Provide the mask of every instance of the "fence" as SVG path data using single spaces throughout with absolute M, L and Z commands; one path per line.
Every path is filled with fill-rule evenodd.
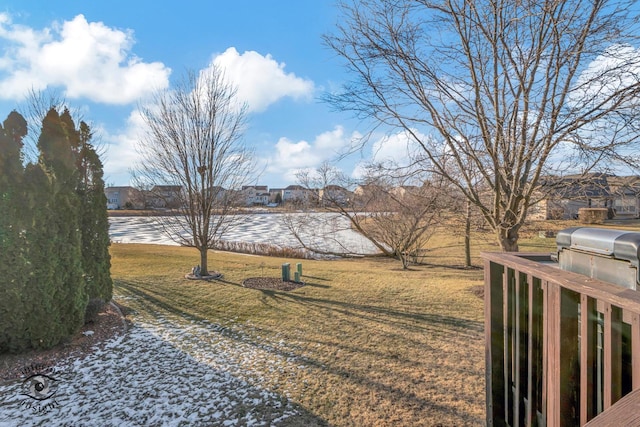
M 485 306 L 487 426 L 561 426 L 640 425 L 640 292 L 560 269 L 553 265 L 549 254 L 485 253 Z

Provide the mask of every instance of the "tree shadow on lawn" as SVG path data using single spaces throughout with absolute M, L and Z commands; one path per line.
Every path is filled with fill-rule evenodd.
M 246 395 L 253 395 L 252 404 L 245 404 L 237 409 L 239 420 L 244 414 L 250 415 L 249 419 L 265 422 L 269 425 L 282 414 L 277 413 L 281 404 L 298 413 L 283 420 L 279 420 L 273 425 L 284 426 L 328 426 L 327 422 L 295 402 L 282 395 L 270 390 L 276 401 L 265 400 L 265 394 L 261 386 L 248 383 L 244 380 L 234 377 L 232 381 L 237 382 L 236 386 L 230 387 L 231 390 L 243 387 L 249 390 Z M 127 294 L 138 297 L 135 302 L 146 313 L 142 313 L 122 303 L 133 316 L 144 314 L 155 316 L 162 315 L 161 311 L 167 312 L 185 320 L 196 321 L 204 325 L 215 325 L 215 332 L 227 339 L 244 343 L 257 348 L 264 349 L 264 345 L 221 325 L 214 323 L 203 317 L 182 311 L 174 306 L 163 301 L 138 288 L 132 283 L 117 280 L 113 283 Z M 168 346 L 171 351 L 179 352 L 182 356 L 177 359 L 189 359 L 189 363 L 193 364 L 195 372 L 205 371 L 213 375 L 229 377 L 229 372 L 212 367 L 208 364 L 197 361 L 188 353 L 178 348 L 171 342 L 154 335 L 158 342 L 150 347 Z M 141 361 L 136 360 L 135 368 L 136 372 L 147 368 Z M 178 367 L 174 369 L 161 369 L 159 376 L 166 375 L 170 371 L 174 376 Z M 199 402 L 193 411 L 198 412 L 201 407 L 207 408 L 206 400 Z M 217 397 L 223 400 L 234 400 L 214 393 L 218 391 L 213 388 L 212 399 Z M 205 390 L 211 387 L 211 384 L 204 384 L 197 390 Z M 160 381 L 157 377 L 148 379 L 155 384 Z M 287 357 L 291 355 L 281 351 L 280 356 Z M 205 414 L 210 415 L 210 411 L 204 410 Z M 159 369 L 155 364 L 151 369 Z M 202 422 L 202 418 L 198 418 L 197 422 Z M 126 356 L 131 358 L 130 353 Z
M 386 307 L 333 300 L 302 295 L 293 291 L 281 291 L 260 289 L 259 291 L 269 299 L 276 301 L 290 302 L 322 310 L 329 310 L 345 316 L 358 318 L 372 322 L 386 324 L 414 331 L 431 332 L 435 331 L 440 332 L 445 330 L 462 337 L 475 339 L 482 335 L 484 328 L 484 322 L 443 315 L 398 310 Z M 139 285 L 146 285 L 146 282 L 140 282 L 115 280 L 113 284 L 169 312 L 179 316 L 186 316 L 200 322 L 210 322 L 209 319 L 187 312 L 140 289 Z M 235 286 L 243 287 L 234 283 L 230 283 Z
M 246 425 L 256 421 L 261 425 L 306 426 L 327 426 L 327 422 L 276 392 L 267 390 L 259 384 L 255 385 L 227 371 L 214 355 L 211 359 L 214 363 L 205 363 L 181 349 L 172 341 L 162 338 L 153 325 L 150 329 L 136 326 L 116 340 L 107 343 L 104 349 L 80 359 L 72 357 L 59 361 L 55 368 L 56 391 L 55 406 L 45 411 L 34 411 L 25 409 L 22 380 L 0 388 L 0 399 L 3 403 L 0 413 L 0 425 L 10 420 L 9 425 L 45 425 L 54 420 L 58 425 L 109 424 L 116 420 L 127 425 L 193 424 L 202 425 L 223 425 L 223 421 L 231 421 L 235 425 Z
M 388 351 L 370 348 L 365 349 L 357 344 L 352 345 L 349 341 L 345 340 L 338 343 L 312 338 L 307 335 L 303 338 L 311 345 L 324 345 L 341 349 L 354 353 L 364 353 L 376 359 L 381 360 L 391 358 L 398 362 L 410 364 L 415 362 L 406 356 L 399 351 L 394 351 L 391 356 Z M 431 336 L 434 331 L 454 337 L 457 339 L 468 343 L 472 340 L 482 340 L 484 337 L 480 331 L 474 335 L 456 332 L 450 333 L 452 329 L 441 325 L 427 328 L 413 328 L 413 331 L 425 337 Z M 403 344 L 409 347 L 431 349 L 426 342 L 405 336 L 402 337 Z M 392 323 L 379 319 L 374 319 L 378 323 L 390 325 L 398 331 L 407 331 L 412 329 L 403 323 Z M 373 319 L 355 313 L 349 313 L 341 312 L 350 323 L 355 323 L 359 321 L 350 322 L 351 316 L 370 321 Z M 268 330 L 264 326 L 260 326 L 260 331 L 270 334 L 277 335 L 277 331 Z M 337 331 L 333 331 L 336 333 L 329 333 L 331 339 L 335 339 Z M 464 368 L 457 372 L 464 373 Z M 378 331 L 375 328 L 370 330 Z M 326 317 L 331 317 L 334 315 L 330 315 Z M 375 333 L 384 333 L 380 331 Z
M 370 375 L 334 363 L 330 364 L 267 343 L 258 336 L 254 337 L 219 325 L 218 331 L 227 338 L 248 344 L 286 358 L 294 356 L 297 361 L 324 373 L 330 377 L 335 376 L 357 388 L 361 387 L 368 390 L 361 398 L 366 400 L 370 396 L 377 396 L 396 405 L 403 407 L 405 411 L 414 411 L 414 416 L 418 417 L 425 413 L 445 415 L 463 425 L 482 423 L 476 415 L 455 409 L 445 403 L 438 403 L 436 399 L 427 399 L 419 395 L 409 387 L 386 384 Z M 416 329 L 420 332 L 428 333 L 429 328 L 412 324 L 407 321 L 433 324 L 432 328 L 443 329 L 476 338 L 482 330 L 482 323 L 458 319 L 453 317 L 407 312 L 375 306 L 308 297 L 288 292 L 268 290 L 260 290 L 264 294 L 275 301 L 279 299 L 324 310 L 330 309 L 344 316 L 353 316 L 370 321 L 390 324 L 394 327 Z M 203 323 L 212 324 L 209 319 L 183 311 L 174 305 L 160 299 L 137 287 L 135 282 L 116 281 L 115 285 L 128 293 L 139 297 L 138 302 L 150 314 L 157 313 L 158 308 L 183 318 Z M 346 351 L 357 353 L 365 351 L 375 358 L 390 358 L 389 354 L 349 346 L 347 342 L 342 343 L 337 346 L 333 343 L 316 340 L 307 337 L 307 342 L 342 348 Z M 318 392 L 336 400 L 343 394 L 343 390 L 319 390 Z M 310 412 L 303 415 L 312 417 L 315 423 L 310 425 L 327 425 L 325 421 Z M 262 325 L 257 325 L 257 331 L 274 335 L 275 331 L 270 331 Z M 403 360 L 401 355 L 395 359 L 400 363 L 409 364 L 411 360 Z M 406 420 L 405 425 L 412 425 L 412 420 Z M 370 408 L 371 413 L 376 416 L 375 408 Z M 349 396 L 357 400 L 359 396 Z
M 275 301 L 282 300 L 315 307 L 324 310 L 328 309 L 343 315 L 355 317 L 374 322 L 391 324 L 395 326 L 400 326 L 414 330 L 429 330 L 442 327 L 462 335 L 475 338 L 484 331 L 484 325 L 483 321 L 477 321 L 450 316 L 393 309 L 392 308 L 312 297 L 295 293 L 288 293 L 270 290 L 261 290 L 262 293 Z
M 310 278 L 312 278 L 308 276 L 306 277 L 303 276 L 302 279 L 304 283 L 304 286 L 309 287 L 324 289 L 329 289 L 333 288 L 329 285 L 321 284 L 312 282 L 304 281 L 304 279 Z
M 330 281 L 330 279 L 318 277 L 313 276 L 303 275 L 302 277 L 306 279 L 310 279 L 322 281 Z
M 362 364 L 360 354 L 369 360 L 376 360 L 383 365 L 389 363 L 397 368 L 372 368 L 379 370 L 369 375 L 364 366 L 355 367 L 340 361 L 322 361 L 305 358 L 305 362 L 330 375 L 338 376 L 348 383 L 366 389 L 365 395 L 374 395 L 416 414 L 437 414 L 448 417 L 447 425 L 478 425 L 484 422 L 481 415 L 465 411 L 443 402 L 436 396 L 432 399 L 424 397 L 430 392 L 417 392 L 417 388 L 424 387 L 434 390 L 431 384 L 419 385 L 419 376 L 411 377 L 410 370 L 418 370 L 415 360 L 403 353 L 402 349 L 393 350 L 371 346 L 364 346 L 360 343 L 337 339 L 341 332 L 336 330 L 325 332 L 325 340 L 322 336 L 303 334 L 295 337 L 295 342 L 305 341 L 308 348 L 322 348 L 342 351 L 347 359 L 355 357 Z M 407 331 L 411 331 L 426 339 L 413 338 L 409 334 L 400 338 L 405 346 L 416 349 L 425 348 L 434 332 L 449 336 L 460 344 L 482 341 L 484 327 L 482 322 L 441 315 L 404 311 L 377 306 L 310 297 L 298 294 L 267 290 L 262 290 L 263 294 L 274 301 L 283 301 L 317 309 L 320 316 L 332 318 L 339 315 L 345 319 L 345 324 L 383 324 L 392 327 L 391 331 L 373 326 L 369 331 L 381 331 L 376 333 L 397 335 Z M 441 379 L 450 376 L 483 380 L 484 371 L 470 372 L 469 367 L 452 364 L 437 368 Z M 419 418 L 415 420 L 406 420 L 400 425 L 420 425 L 424 422 L 436 423 L 437 417 L 427 420 Z M 277 335 L 279 331 L 273 331 L 263 327 L 258 331 L 262 336 Z M 438 367 L 439 361 L 420 360 L 427 368 L 432 362 Z M 396 374 L 404 377 L 396 381 L 388 381 Z M 304 317 L 313 318 L 313 314 L 306 313 Z M 428 348 L 431 354 L 439 350 Z M 454 389 L 446 390 L 451 393 L 455 393 Z M 436 394 L 442 390 L 431 391 Z M 441 358 L 448 357 L 440 353 Z
M 350 383 L 360 385 L 372 393 L 405 408 L 415 408 L 415 412 L 421 414 L 440 414 L 449 417 L 445 425 L 477 425 L 483 423 L 482 415 L 477 415 L 481 404 L 471 405 L 468 411 L 442 401 L 437 395 L 444 394 L 446 400 L 459 393 L 454 385 L 450 389 L 445 385 L 441 387 L 423 383 L 422 372 L 427 372 L 438 382 L 450 377 L 477 383 L 484 380 L 484 368 L 475 363 L 473 354 L 469 362 L 455 363 L 456 357 L 464 357 L 464 350 L 459 353 L 453 347 L 451 356 L 441 351 L 448 345 L 455 347 L 458 342 L 461 348 L 477 346 L 477 361 L 481 361 L 484 338 L 484 322 L 437 314 L 400 310 L 393 308 L 307 296 L 296 293 L 285 293 L 274 291 L 262 291 L 266 296 L 274 301 L 297 304 L 312 310 L 304 312 L 304 318 L 317 319 L 317 324 L 336 325 L 338 329 L 309 334 L 293 332 L 295 342 L 306 341 L 308 349 L 320 348 L 342 350 L 344 360 L 332 361 L 328 359 L 317 365 L 318 369 L 344 378 Z M 353 341 L 341 338 L 341 328 L 350 329 L 349 325 L 357 325 L 358 329 L 344 334 L 345 338 L 353 336 Z M 368 341 L 360 338 L 373 333 L 387 336 L 377 340 Z M 373 361 L 374 371 L 369 375 L 362 359 Z M 360 366 L 351 366 L 347 360 L 357 360 Z M 396 348 L 392 347 L 394 340 L 403 343 Z M 442 361 L 452 356 L 450 364 Z M 424 358 L 420 357 L 420 349 L 424 349 Z M 431 418 L 427 423 L 436 422 L 437 418 Z M 406 354 L 404 348 L 414 349 Z M 414 421 L 417 425 L 426 421 Z M 424 388 L 415 392 L 416 388 Z M 393 380 L 394 375 L 399 381 Z

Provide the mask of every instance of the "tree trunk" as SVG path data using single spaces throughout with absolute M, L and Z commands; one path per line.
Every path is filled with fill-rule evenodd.
M 205 245 L 204 249 L 203 247 L 198 248 L 200 252 L 200 269 L 201 273 L 200 273 L 202 276 L 209 275 L 208 268 L 208 249 Z
M 499 233 L 498 238 L 502 251 L 507 252 L 519 252 L 518 239 L 519 239 L 518 230 L 514 228 L 510 228 L 508 229 L 501 229 L 497 232 Z
M 401 263 L 402 261 L 403 270 L 407 270 L 409 267 L 409 255 L 406 253 L 400 253 Z
M 465 267 L 471 267 L 471 250 L 470 246 L 471 238 L 471 201 L 467 200 L 466 206 L 465 229 L 464 247 L 465 253 Z

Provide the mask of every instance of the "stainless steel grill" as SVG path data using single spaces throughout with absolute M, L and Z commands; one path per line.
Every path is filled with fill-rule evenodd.
M 620 230 L 585 227 L 576 227 L 563 230 L 558 233 L 556 238 L 558 263 L 561 269 L 578 273 L 631 289 L 637 290 L 640 283 L 640 233 Z

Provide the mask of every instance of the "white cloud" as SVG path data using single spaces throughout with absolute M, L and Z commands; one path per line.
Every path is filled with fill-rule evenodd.
M 298 77 L 294 74 L 284 72 L 285 63 L 279 63 L 268 54 L 264 56 L 254 51 L 247 51 L 240 55 L 234 47 L 230 47 L 223 53 L 215 57 L 212 63 L 225 69 L 226 76 L 238 89 L 238 97 L 248 103 L 249 111 L 256 112 L 264 111 L 268 106 L 285 97 L 290 97 L 296 99 L 310 99 L 314 91 L 314 85 L 312 81 Z
M 145 126 L 140 112 L 136 108 L 129 116 L 123 132 L 115 134 L 110 134 L 103 132 L 103 140 L 106 144 L 106 149 L 104 163 L 105 180 L 108 184 L 125 185 L 130 181 L 130 170 L 137 166 L 137 163 L 140 159 L 140 154 L 138 150 L 138 144 Z
M 266 172 L 273 174 L 277 174 L 283 177 L 284 181 L 292 183 L 296 182 L 296 173 L 302 170 L 311 170 L 321 166 L 322 162 L 334 160 L 344 149 L 352 146 L 354 140 L 360 139 L 361 135 L 357 133 L 350 135 L 345 135 L 344 129 L 340 126 L 336 126 L 333 130 L 325 132 L 319 135 L 311 142 L 303 140 L 296 142 L 284 137 L 280 138 L 275 146 L 275 154 L 268 159 Z
M 23 98 L 30 89 L 43 90 L 49 87 L 63 87 L 67 98 L 86 98 L 92 101 L 113 104 L 125 104 L 134 102 L 154 90 L 167 87 L 170 69 L 160 62 L 145 63 L 130 52 L 134 43 L 133 32 L 110 28 L 101 22 L 88 22 L 82 14 L 72 20 L 54 24 L 49 28 L 37 31 L 25 26 L 13 24 L 8 14 L 0 14 L 0 66 L 0 97 L 17 100 Z
M 400 132 L 395 134 L 383 136 L 373 143 L 369 157 L 356 165 L 352 173 L 353 178 L 360 179 L 364 177 L 366 173 L 367 165 L 374 164 L 383 164 L 390 167 L 405 167 L 411 164 L 411 159 L 416 157 L 416 143 L 414 137 L 407 132 Z M 414 130 L 416 137 L 426 140 L 429 137 Z
M 376 162 L 391 162 L 401 164 L 406 164 L 409 160 L 412 149 L 415 143 L 412 137 L 406 131 L 392 135 L 386 136 L 380 139 L 373 144 L 372 153 L 372 160 Z
M 596 57 L 580 75 L 575 86 L 570 93 L 569 101 L 581 107 L 585 104 L 598 105 L 617 92 L 636 85 L 640 79 L 640 50 L 626 44 L 613 44 L 600 55 Z

